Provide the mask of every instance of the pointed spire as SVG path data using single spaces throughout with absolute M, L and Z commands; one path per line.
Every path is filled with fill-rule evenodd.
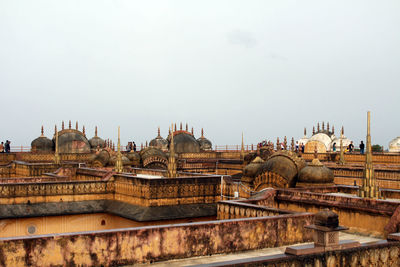
M 176 122 L 174 125 L 174 131 L 173 129 L 174 132 L 177 131 Z
M 313 129 L 312 134 L 315 135 L 315 126 L 313 126 Z
M 64 130 L 64 121 L 62 121 L 62 130 Z
M 332 129 L 332 134 L 336 133 L 335 132 L 335 129 L 333 124 Z
M 281 150 L 281 147 L 279 137 L 277 137 L 277 151 Z
M 305 126 L 304 128 L 304 138 L 306 138 L 307 137 L 306 128 Z
M 287 150 L 287 139 L 285 135 L 284 138 L 284 150 Z
M 180 129 L 182 132 L 182 122 L 180 122 Z
M 291 151 L 294 151 L 295 149 L 294 137 L 292 137 L 291 142 Z
M 329 121 L 327 124 L 327 130 L 329 133 L 330 128 Z
M 204 138 L 204 131 L 202 127 L 201 132 L 201 138 Z
M 146 140 L 145 145 L 146 149 L 148 146 L 148 141 Z
M 69 129 L 71 129 L 72 125 L 71 124 L 71 120 L 69 120 Z
M 365 167 L 363 175 L 363 180 L 361 188 L 359 188 L 358 195 L 359 197 L 374 198 L 376 199 L 381 197 L 380 196 L 379 187 L 377 186 L 376 179 L 374 174 L 374 170 L 372 162 L 371 138 L 370 131 L 370 111 L 368 111 L 367 114 L 367 129 L 366 146 Z
M 78 130 L 78 121 L 76 121 L 76 130 Z
M 57 133 L 57 126 L 55 124 L 54 135 Z
M 86 136 L 85 131 L 85 126 L 83 124 L 83 127 L 82 132 L 84 136 Z
M 186 130 L 188 133 L 188 123 L 186 123 Z
M 60 164 L 61 161 L 58 149 L 59 144 L 58 143 L 58 135 L 57 126 L 55 126 L 55 132 L 56 130 L 55 139 L 55 151 L 54 160 L 54 164 Z
M 192 126 L 191 130 L 191 134 L 194 135 L 194 130 Z
M 96 138 L 98 133 L 97 126 L 95 126 L 95 127 L 95 136 Z
M 344 126 L 342 126 L 341 133 L 341 138 L 345 137 L 344 136 Z
M 320 125 L 318 121 L 317 126 L 317 132 L 320 132 Z
M 42 124 L 41 129 L 41 137 L 44 137 L 44 129 Z
M 177 176 L 176 168 L 177 170 L 176 162 L 174 146 L 174 136 L 172 133 L 171 138 L 169 150 L 169 155 L 168 164 L 167 177 L 170 178 L 176 178 Z M 172 127 L 174 125 L 171 125 L 171 129 Z
M 242 131 L 242 135 L 241 150 L 241 155 L 240 153 L 241 159 L 244 159 L 245 154 L 244 149 L 244 135 Z
M 161 137 L 160 132 L 160 127 L 158 127 L 158 136 L 156 137 Z
M 122 154 L 121 153 L 120 135 L 120 126 L 118 126 L 118 135 L 117 152 L 117 157 L 115 165 L 115 171 L 118 172 L 123 172 Z
M 322 125 L 322 131 L 326 130 L 325 129 L 325 125 L 323 120 Z

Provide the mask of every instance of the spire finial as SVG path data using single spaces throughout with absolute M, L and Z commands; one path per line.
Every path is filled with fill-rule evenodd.
M 323 120 L 322 125 L 322 131 L 326 130 L 325 129 L 325 125 Z
M 188 133 L 188 123 L 186 123 L 186 130 Z
M 64 130 L 64 121 L 62 121 L 62 130 Z
M 41 137 L 44 137 L 44 129 L 42 124 L 41 129 Z
M 57 128 L 55 124 L 54 135 L 54 137 L 57 131 Z
M 69 129 L 71 129 L 72 125 L 71 124 L 71 120 L 69 120 Z
M 291 151 L 294 151 L 295 149 L 294 137 L 292 137 L 291 142 Z
M 173 178 L 177 177 L 177 175 L 176 168 L 177 170 L 176 162 L 174 146 L 174 134 L 171 134 L 171 137 L 169 151 L 168 167 L 167 176 L 169 178 Z M 171 130 L 173 126 L 171 123 Z
M 180 122 L 180 129 L 182 132 L 182 122 Z
M 191 134 L 194 135 L 194 130 L 192 126 L 191 130 Z
M 317 131 L 320 132 L 320 125 L 318 121 L 317 126 Z
M 201 132 L 201 138 L 204 138 L 204 131 L 202 127 Z
M 161 137 L 160 132 L 160 127 L 158 127 L 158 136 L 156 137 Z
M 277 137 L 277 151 L 282 149 L 281 148 L 279 137 Z
M 60 164 L 61 161 L 60 156 L 58 150 L 58 135 L 57 126 L 55 126 L 55 148 L 54 163 L 56 164 Z
M 85 131 L 85 126 L 83 124 L 83 127 L 82 132 L 84 136 L 86 136 Z
M 330 127 L 329 122 L 327 122 L 327 130 L 329 133 Z
M 313 129 L 312 134 L 315 135 L 315 126 L 313 126 Z
M 342 126 L 341 133 L 341 137 L 344 137 L 344 126 Z
M 287 150 L 287 138 L 288 137 L 284 136 L 284 150 Z
M 306 127 L 304 127 L 304 137 L 306 137 L 307 136 L 306 131 Z
M 120 126 L 118 126 L 118 135 L 117 152 L 117 159 L 115 163 L 115 171 L 118 172 L 123 172 L 122 153 L 121 155 L 120 135 Z
M 76 130 L 78 130 L 78 121 L 76 121 Z
M 98 133 L 97 126 L 95 126 L 95 127 L 95 136 L 96 138 Z
M 174 125 L 174 131 L 173 129 L 174 132 L 177 131 L 176 122 Z M 171 130 L 172 130 L 172 129 L 171 128 Z
M 332 134 L 336 133 L 335 132 L 335 129 L 333 124 L 332 129 Z

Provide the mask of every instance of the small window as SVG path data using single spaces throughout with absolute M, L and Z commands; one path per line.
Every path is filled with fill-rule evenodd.
M 104 219 L 101 221 L 101 225 L 103 226 L 107 224 L 106 223 Z

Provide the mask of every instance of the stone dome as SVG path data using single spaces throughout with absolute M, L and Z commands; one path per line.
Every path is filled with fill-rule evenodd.
M 321 163 L 318 159 L 313 159 L 312 163 L 302 169 L 299 173 L 298 182 L 305 183 L 316 183 L 321 184 L 326 183 L 330 183 L 330 184 L 334 182 L 334 176 L 333 171 L 328 168 Z
M 281 151 L 273 154 L 263 165 L 261 172 L 271 172 L 276 173 L 285 178 L 288 182 L 289 187 L 294 187 L 296 183 L 298 174 L 302 168 L 304 168 L 306 165 L 305 161 L 297 156 L 294 152 L 290 151 Z
M 212 145 L 211 141 L 204 137 L 204 132 L 202 128 L 201 133 L 201 137 L 197 139 L 197 143 L 198 142 L 200 146 L 200 150 L 205 151 L 213 150 L 212 149 Z
M 400 152 L 400 136 L 395 138 L 389 143 L 389 152 Z
M 253 161 L 244 168 L 243 172 L 243 176 L 251 177 L 255 177 L 262 168 L 263 164 L 265 161 L 258 156 L 253 160 Z
M 158 129 L 158 136 L 150 141 L 149 146 L 154 147 L 155 147 L 164 151 L 167 151 L 168 149 L 168 144 L 169 144 L 167 140 L 161 137 L 160 133 L 160 129 Z
M 54 144 L 52 140 L 44 136 L 40 136 L 32 141 L 31 144 L 31 148 L 33 152 L 50 152 L 54 151 Z
M 89 153 L 91 150 L 91 146 L 89 142 L 84 134 L 78 130 L 72 129 L 65 129 L 58 132 L 58 145 L 59 153 Z M 53 142 L 55 142 L 55 137 L 53 137 Z
M 34 152 L 49 152 L 54 151 L 54 144 L 52 140 L 44 136 L 44 134 L 43 125 L 41 128 L 41 136 L 40 136 L 32 141 L 31 144 L 31 150 Z
M 98 146 L 100 149 L 105 147 L 105 142 L 102 138 L 98 137 L 97 132 L 97 125 L 95 128 L 95 136 L 89 140 L 90 145 L 92 150 L 96 150 Z
M 91 161 L 92 164 L 97 167 L 102 167 L 107 166 L 110 160 L 111 156 L 109 152 L 106 150 L 104 149 L 94 155 Z
M 166 169 L 167 167 L 168 161 L 167 154 L 160 149 L 155 147 L 148 147 L 146 148 L 145 148 L 139 152 L 140 158 L 141 158 L 143 167 L 153 169 Z
M 196 139 L 195 139 L 193 135 L 188 132 L 184 131 L 176 131 L 172 134 L 174 134 L 174 142 L 175 152 L 178 153 L 195 153 L 200 152 L 200 146 Z

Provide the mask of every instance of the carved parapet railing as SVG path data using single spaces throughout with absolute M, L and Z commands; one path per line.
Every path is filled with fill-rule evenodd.
M 373 163 L 378 164 L 400 164 L 400 153 L 395 154 L 389 153 L 373 153 Z M 352 153 L 345 153 L 344 156 L 345 161 L 349 163 L 364 163 L 365 161 L 365 154 L 360 154 L 356 152 Z M 321 161 L 333 161 L 333 162 L 337 161 L 339 157 L 339 153 L 338 152 L 334 153 L 332 152 L 330 153 L 318 153 L 318 159 Z M 314 157 L 314 153 L 304 153 L 300 155 L 302 156 L 302 158 L 308 161 L 311 161 Z
M 219 201 L 217 207 L 217 219 L 231 219 L 242 218 L 257 217 L 272 216 L 276 216 L 286 214 L 294 214 L 294 212 L 267 207 L 254 204 L 247 203 L 243 203 L 239 201 Z

